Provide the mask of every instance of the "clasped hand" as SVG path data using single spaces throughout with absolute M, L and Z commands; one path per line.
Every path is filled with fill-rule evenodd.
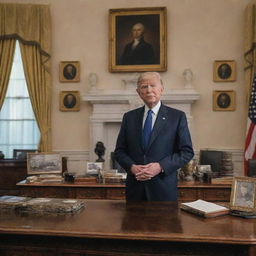
M 146 165 L 132 165 L 131 170 L 131 171 L 135 176 L 138 181 L 144 181 L 149 180 L 161 172 L 161 168 L 162 169 L 159 163 L 150 163 Z

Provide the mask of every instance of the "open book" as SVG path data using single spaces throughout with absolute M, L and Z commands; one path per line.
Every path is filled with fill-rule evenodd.
M 213 203 L 202 200 L 201 201 L 200 199 L 195 201 L 187 203 L 181 203 L 180 208 L 183 210 L 205 217 L 214 217 L 227 214 L 229 213 L 229 209 L 223 206 Z

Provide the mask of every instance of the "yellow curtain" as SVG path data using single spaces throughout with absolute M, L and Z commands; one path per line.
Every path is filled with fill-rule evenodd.
M 39 146 L 39 150 L 43 152 L 47 152 L 51 151 L 51 96 L 50 98 L 51 90 L 51 76 L 49 72 L 50 65 L 49 61 L 44 64 L 44 59 L 45 57 L 41 55 L 38 46 L 34 45 L 26 45 L 21 43 L 20 45 L 25 75 L 28 87 L 29 94 L 35 115 L 39 128 L 41 135 Z
M 247 104 L 249 104 L 249 101 L 251 90 L 253 75 L 256 70 L 255 71 L 256 63 L 256 1 L 254 0 L 249 4 L 247 6 L 245 12 L 245 21 L 244 48 L 245 72 L 246 92 Z
M 0 42 L 4 42 L 10 40 L 10 39 L 19 40 L 27 85 L 33 109 L 41 135 L 39 146 L 39 150 L 43 152 L 48 152 L 52 150 L 51 137 L 51 93 L 52 85 L 50 69 L 51 65 L 50 57 L 51 47 L 51 24 L 50 9 L 48 5 L 16 4 L 10 4 L 0 3 Z M 4 97 L 5 92 L 0 90 L 0 99 Z M 0 68 L 1 75 L 3 73 Z
M 15 38 L 21 41 L 26 44 L 34 45 L 38 45 L 41 54 L 45 55 L 49 57 L 51 50 L 51 24 L 50 9 L 48 5 L 19 4 L 12 4 L 0 3 L 0 40 L 11 38 Z
M 13 60 L 15 45 L 15 39 L 9 39 L 7 40 L 0 40 L 0 87 L 0 111 L 3 104 L 7 89 Z

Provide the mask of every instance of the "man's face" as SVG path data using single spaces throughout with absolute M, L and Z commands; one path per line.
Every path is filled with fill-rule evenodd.
M 163 87 L 160 81 L 157 77 L 152 76 L 152 77 L 145 78 L 142 80 L 140 82 L 137 89 L 137 93 L 138 93 L 140 97 L 149 108 L 153 108 L 160 100 L 163 91 Z
M 144 28 L 139 24 L 135 24 L 132 29 L 132 34 L 133 38 L 134 38 L 138 39 L 142 37 L 144 30 Z
M 73 67 L 71 66 L 67 66 L 66 70 L 67 70 L 68 73 L 72 73 L 73 71 Z
M 73 101 L 73 95 L 67 95 L 67 101 L 68 103 L 72 103 Z
M 225 95 L 221 95 L 220 100 L 221 102 L 225 102 L 226 100 L 226 96 Z
M 247 192 L 247 187 L 242 185 L 241 184 L 240 191 L 241 189 L 241 194 L 244 196 Z

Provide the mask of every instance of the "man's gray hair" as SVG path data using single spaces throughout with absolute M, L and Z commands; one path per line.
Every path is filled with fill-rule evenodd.
M 159 73 L 157 72 L 144 72 L 143 74 L 142 72 L 138 78 L 137 82 L 137 86 L 139 86 L 142 81 L 146 79 L 150 79 L 150 78 L 154 77 L 160 81 L 161 85 L 163 85 L 162 79 Z

